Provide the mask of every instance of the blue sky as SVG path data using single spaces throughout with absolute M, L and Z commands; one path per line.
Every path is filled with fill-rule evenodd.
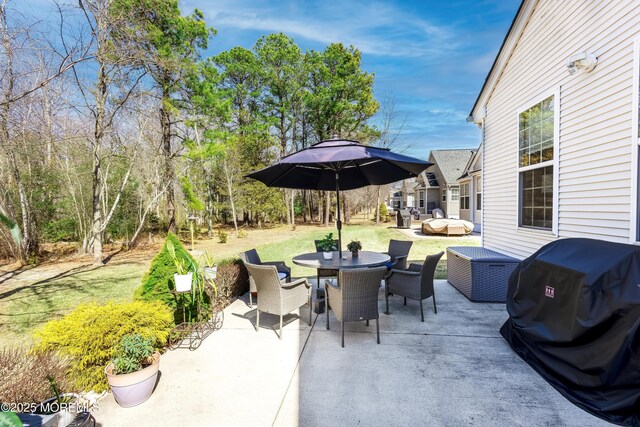
M 472 124 L 466 123 L 466 119 L 519 5 L 520 0 L 499 0 L 351 1 L 251 0 L 183 0 L 180 5 L 187 14 L 195 8 L 202 10 L 208 23 L 219 31 L 212 40 L 208 53 L 214 54 L 238 45 L 249 48 L 264 34 L 282 32 L 292 37 L 303 50 L 321 50 L 330 43 L 337 42 L 354 45 L 363 52 L 363 70 L 375 73 L 375 95 L 380 103 L 393 98 L 398 124 L 406 122 L 400 138 L 408 154 L 426 158 L 430 149 L 476 147 L 480 141 L 480 130 Z M 379 114 L 373 121 L 379 124 Z
M 469 113 L 519 5 L 521 0 L 443 0 L 401 1 L 380 0 L 368 1 L 342 0 L 179 0 L 184 13 L 190 13 L 196 7 L 204 12 L 207 23 L 218 30 L 204 56 L 212 55 L 239 45 L 250 49 L 261 35 L 282 32 L 292 37 L 303 50 L 321 50 L 334 41 L 352 45 L 361 50 L 364 70 L 375 73 L 375 95 L 379 102 L 392 99 L 395 106 L 396 124 L 405 123 L 400 139 L 405 153 L 426 159 L 431 149 L 478 147 L 480 140 L 480 130 L 474 125 L 465 122 Z M 53 16 L 52 0 L 12 0 L 13 7 L 46 19 Z M 372 122 L 380 126 L 380 113 Z M 74 0 L 62 0 L 63 3 L 76 4 Z

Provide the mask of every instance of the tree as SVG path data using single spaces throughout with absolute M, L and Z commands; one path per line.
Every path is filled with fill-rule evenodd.
M 313 130 L 317 141 L 325 140 L 332 137 L 353 138 L 359 134 L 366 134 L 370 132 L 370 128 L 366 122 L 378 110 L 379 106 L 373 95 L 373 87 L 374 75 L 361 70 L 361 53 L 353 47 L 346 48 L 340 43 L 335 43 L 328 46 L 323 52 L 311 51 L 305 55 L 305 62 L 308 75 L 307 86 L 308 91 L 305 96 L 306 112 L 306 119 Z M 330 207 L 330 193 L 325 193 L 325 226 L 328 226 Z
M 3 71 L 0 77 L 0 148 L 8 160 L 8 164 L 18 195 L 22 238 L 16 255 L 21 262 L 26 262 L 31 258 L 37 256 L 39 251 L 39 240 L 36 216 L 27 183 L 28 174 L 22 170 L 21 161 L 28 160 L 33 151 L 24 154 L 17 149 L 16 139 L 20 129 L 16 124 L 16 107 L 37 91 L 45 87 L 58 77 L 86 58 L 86 48 L 80 43 L 70 47 L 61 53 L 49 43 L 47 35 L 36 31 L 35 26 L 16 19 L 10 20 L 7 0 L 0 2 L 0 67 Z M 23 124 L 28 120 L 23 116 Z
M 263 108 L 269 124 L 274 130 L 279 142 L 280 157 L 284 156 L 297 149 L 296 138 L 296 131 L 302 115 L 303 86 L 304 80 L 302 56 L 300 49 L 292 39 L 283 33 L 266 35 L 259 39 L 254 48 L 257 59 L 261 66 L 259 74 L 263 88 Z M 287 220 L 290 225 L 295 222 L 294 203 L 295 190 L 284 191 L 285 204 L 291 209 L 287 209 Z
M 202 12 L 197 9 L 189 16 L 182 16 L 177 0 L 113 0 L 113 8 L 117 13 L 129 16 L 129 26 L 124 30 L 130 40 L 134 41 L 137 54 L 141 58 L 143 67 L 149 71 L 160 98 L 159 112 L 161 131 L 161 146 L 165 162 L 163 174 L 164 181 L 170 184 L 166 192 L 168 223 L 169 231 L 175 233 L 177 229 L 175 215 L 175 192 L 173 186 L 175 175 L 173 160 L 179 150 L 173 149 L 172 142 L 174 135 L 173 128 L 176 123 L 179 108 L 184 100 L 181 95 L 189 75 L 197 72 L 197 62 L 200 57 L 200 50 L 207 48 L 209 37 L 215 34 L 215 29 L 207 27 Z
M 92 216 L 91 237 L 88 244 L 93 250 L 94 265 L 102 265 L 103 234 L 117 207 L 133 167 L 136 154 L 134 150 L 129 168 L 122 179 L 119 190 L 110 207 L 103 213 L 104 198 L 107 182 L 104 175 L 105 148 L 113 149 L 118 147 L 120 141 L 113 132 L 114 120 L 127 103 L 144 76 L 144 72 L 134 73 L 136 61 L 126 38 L 121 37 L 122 29 L 129 25 L 128 16 L 114 9 L 110 0 L 83 0 L 78 3 L 91 30 L 94 49 L 92 54 L 96 67 L 96 79 L 90 83 L 91 87 L 87 88 L 80 78 L 78 70 L 74 67 L 74 74 L 86 106 L 91 116 L 93 133 L 89 140 L 91 148 L 92 170 Z M 106 147 L 107 140 L 112 143 Z

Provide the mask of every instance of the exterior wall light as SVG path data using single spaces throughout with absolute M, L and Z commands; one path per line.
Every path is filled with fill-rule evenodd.
M 569 74 L 574 75 L 580 68 L 586 72 L 590 72 L 597 66 L 598 60 L 596 56 L 585 51 L 581 53 L 575 54 L 571 56 L 567 63 L 567 67 Z

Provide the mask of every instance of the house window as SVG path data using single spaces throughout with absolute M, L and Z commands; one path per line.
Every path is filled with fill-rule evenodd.
M 425 192 L 423 191 L 419 191 L 419 206 L 420 208 L 424 208 L 424 200 Z
M 460 196 L 460 189 L 457 187 L 453 187 L 450 189 L 451 193 L 451 201 L 454 202 L 459 200 Z
M 477 210 L 481 210 L 482 204 L 482 180 L 481 178 L 477 178 L 476 187 L 475 192 L 476 190 L 476 200 L 475 209 Z
M 446 202 L 447 200 L 447 190 L 446 188 L 442 190 L 442 202 Z
M 463 209 L 468 210 L 470 206 L 469 184 L 470 183 L 465 183 L 460 186 L 460 209 Z
M 554 96 L 550 96 L 539 103 L 519 114 L 519 176 L 520 196 L 519 200 L 520 218 L 520 226 L 547 229 L 551 230 L 553 226 L 553 208 L 554 172 L 553 168 L 554 152 Z

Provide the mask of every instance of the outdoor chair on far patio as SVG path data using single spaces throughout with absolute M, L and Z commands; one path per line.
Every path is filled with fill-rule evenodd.
M 320 289 L 320 279 L 323 278 L 329 277 L 333 278 L 337 278 L 338 274 L 338 270 L 322 268 L 317 268 L 317 284 Z M 321 240 L 315 240 L 314 242 L 316 250 L 319 253 L 324 250 L 318 246 Z M 333 245 L 331 251 L 338 251 L 338 240 L 333 240 Z
M 269 265 L 274 266 L 277 268 L 279 279 L 282 281 L 291 282 L 291 269 L 282 261 L 262 262 L 255 248 L 250 250 L 246 251 L 239 254 L 245 266 L 248 263 L 258 265 Z M 252 295 L 257 292 L 255 281 L 250 272 L 249 273 L 249 277 L 250 291 L 249 296 L 251 308 L 253 305 L 253 300 Z
M 308 305 L 309 313 L 308 323 L 311 327 L 312 316 L 311 295 L 311 287 L 306 278 L 299 279 L 292 282 L 287 282 L 283 283 L 280 279 L 276 266 L 270 265 L 258 265 L 246 262 L 245 265 L 255 283 L 259 296 L 257 303 L 256 316 L 256 331 L 259 331 L 260 312 L 270 313 L 280 317 L 280 321 L 279 338 L 282 339 L 283 316 L 304 305 Z
M 343 269 L 339 271 L 338 287 L 325 283 L 327 304 L 326 319 L 326 327 L 329 331 L 329 307 L 341 324 L 341 344 L 344 348 L 344 323 L 349 322 L 365 320 L 368 327 L 369 320 L 376 319 L 377 343 L 380 345 L 378 301 L 378 294 L 381 281 L 387 269 L 383 266 L 374 268 Z
M 422 266 L 412 263 L 407 270 L 400 270 L 392 269 L 389 276 L 385 279 L 385 295 L 386 309 L 385 314 L 390 314 L 389 309 L 389 298 L 390 294 L 396 295 L 404 297 L 404 305 L 406 305 L 407 298 L 419 301 L 420 307 L 421 321 L 424 323 L 423 300 L 432 296 L 433 300 L 434 312 L 437 314 L 436 302 L 434 288 L 434 276 L 437 265 L 444 252 L 427 256 Z

